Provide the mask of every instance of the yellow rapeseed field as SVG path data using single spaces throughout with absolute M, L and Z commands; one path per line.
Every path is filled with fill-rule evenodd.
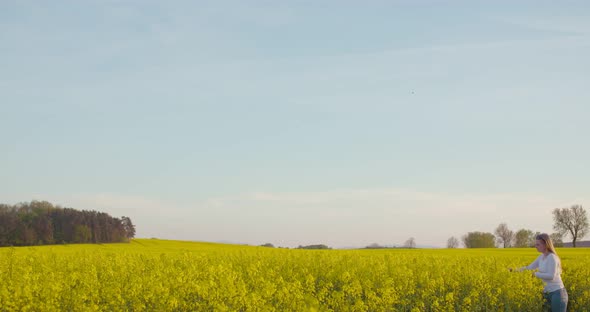
M 80 245 L 0 248 L 0 311 L 538 311 L 541 304 L 542 281 L 531 277 L 530 272 L 510 273 L 506 268 L 527 265 L 539 254 L 533 249 L 431 250 L 301 250 L 144 239 L 137 239 L 128 244 Z M 558 248 L 564 269 L 562 277 L 569 293 L 571 311 L 590 311 L 590 250 Z

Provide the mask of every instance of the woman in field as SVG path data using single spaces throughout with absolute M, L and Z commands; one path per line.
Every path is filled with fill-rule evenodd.
M 534 262 L 527 266 L 519 269 L 519 271 L 528 270 L 539 270 L 533 273 L 533 276 L 541 279 L 545 283 L 543 294 L 545 301 L 544 306 L 549 307 L 551 312 L 566 312 L 568 299 L 568 295 L 561 278 L 561 264 L 560 259 L 557 255 L 552 241 L 548 235 L 544 233 L 536 236 L 536 240 L 535 247 L 541 254 Z

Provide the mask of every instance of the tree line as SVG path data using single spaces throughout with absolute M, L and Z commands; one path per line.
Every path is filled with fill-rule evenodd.
M 531 247 L 535 245 L 536 236 L 541 232 L 534 232 L 528 229 L 521 229 L 517 231 L 510 230 L 506 223 L 502 223 L 496 228 L 494 233 L 484 232 L 470 232 L 463 236 L 462 241 L 465 248 L 493 248 L 498 245 L 506 248 L 515 247 L 520 248 L 527 247 Z M 563 238 L 569 236 L 572 240 L 572 246 L 576 247 L 577 241 L 589 233 L 590 228 L 586 211 L 581 205 L 574 205 L 570 207 L 554 209 L 552 213 L 554 222 L 553 228 L 556 232 L 550 234 L 551 239 L 556 247 L 563 247 Z M 450 237 L 447 242 L 447 248 L 458 248 L 460 243 L 458 238 L 454 237 Z
M 447 248 L 458 248 L 462 242 L 464 248 L 494 248 L 498 246 L 505 248 L 515 247 L 520 248 L 532 247 L 535 245 L 536 237 L 542 233 L 523 228 L 517 231 L 510 230 L 506 223 L 501 223 L 493 233 L 476 231 L 465 234 L 460 240 L 456 237 L 450 237 L 447 241 Z M 563 238 L 569 236 L 572 240 L 572 246 L 576 248 L 576 243 L 590 232 L 590 227 L 586 210 L 580 205 L 572 205 L 574 206 L 563 208 L 557 208 L 552 211 L 554 223 L 553 228 L 556 232 L 550 234 L 551 239 L 556 247 L 564 247 Z M 416 243 L 415 238 L 411 237 L 403 244 L 403 247 L 388 247 L 373 243 L 363 248 L 367 249 L 402 248 L 416 248 Z M 311 245 L 309 246 L 299 246 L 298 249 L 332 249 L 324 245 Z M 270 247 L 274 247 L 272 244 L 268 243 L 260 246 Z
M 314 244 L 312 245 L 300 245 L 294 249 L 332 249 L 332 248 L 324 244 Z M 275 246 L 271 243 L 266 243 L 258 246 L 263 247 L 275 248 Z M 277 248 L 282 248 L 289 249 L 289 247 L 280 247 L 280 246 Z
M 46 201 L 33 201 L 12 205 L 0 204 L 0 246 L 22 246 L 56 244 L 83 243 L 103 243 L 126 242 L 135 236 L 135 227 L 129 217 L 115 218 L 104 212 L 81 210 L 56 206 Z

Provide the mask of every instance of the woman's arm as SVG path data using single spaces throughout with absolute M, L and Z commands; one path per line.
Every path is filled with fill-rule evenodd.
M 538 268 L 539 266 L 540 257 L 537 257 L 530 265 L 523 267 L 517 269 L 517 271 L 522 272 L 520 271 L 529 270 L 533 270 Z
M 556 261 L 556 255 L 552 255 L 547 257 L 547 271 L 543 272 L 536 272 L 534 273 L 536 277 L 546 280 L 553 280 L 558 271 L 558 261 Z

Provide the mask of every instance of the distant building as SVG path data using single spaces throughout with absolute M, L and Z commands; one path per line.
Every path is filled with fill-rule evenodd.
M 576 247 L 590 247 L 590 241 L 579 241 L 577 242 L 576 243 Z M 564 247 L 573 247 L 573 246 L 572 242 L 565 242 L 564 245 Z

